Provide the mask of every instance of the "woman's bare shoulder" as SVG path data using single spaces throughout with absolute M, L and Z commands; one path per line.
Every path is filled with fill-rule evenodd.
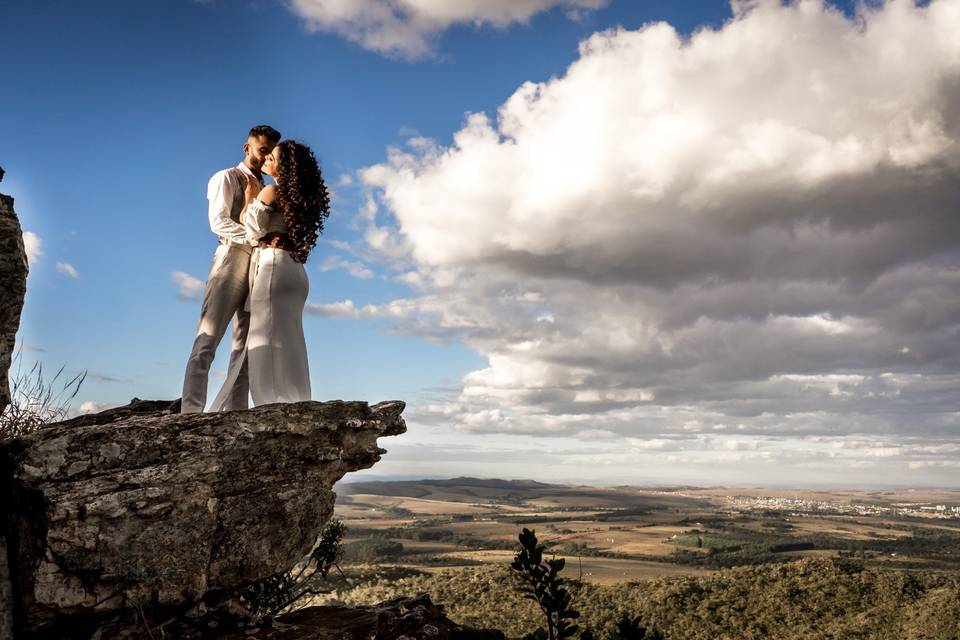
M 272 184 L 264 187 L 260 192 L 258 197 L 263 204 L 267 206 L 271 206 L 276 198 L 276 186 Z

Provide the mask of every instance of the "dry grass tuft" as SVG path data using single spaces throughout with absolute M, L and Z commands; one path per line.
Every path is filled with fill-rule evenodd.
M 0 442 L 24 436 L 47 424 L 65 419 L 69 413 L 70 403 L 76 396 L 86 377 L 86 371 L 65 380 L 63 365 L 50 380 L 45 380 L 42 362 L 35 362 L 28 371 L 23 368 L 22 349 L 18 349 L 13 359 L 13 373 L 10 383 L 11 402 L 0 414 Z

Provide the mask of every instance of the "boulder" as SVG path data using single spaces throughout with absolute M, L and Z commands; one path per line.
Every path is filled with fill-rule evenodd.
M 16 637 L 88 638 L 105 617 L 148 609 L 152 615 L 172 615 L 250 583 L 289 570 L 310 551 L 334 508 L 333 484 L 347 473 L 374 465 L 385 451 L 377 446 L 377 438 L 404 433 L 403 402 L 308 402 L 268 405 L 244 411 L 183 414 L 169 412 L 169 402 L 132 401 L 131 405 L 50 425 L 0 446 L 0 500 L 7 507 L 1 529 L 8 547 Z

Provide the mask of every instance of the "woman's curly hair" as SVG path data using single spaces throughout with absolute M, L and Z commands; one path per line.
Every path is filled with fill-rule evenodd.
M 279 152 L 279 164 L 277 180 L 277 200 L 274 206 L 282 213 L 287 226 L 287 232 L 293 244 L 289 254 L 298 262 L 304 263 L 317 241 L 318 235 L 322 233 L 324 221 L 329 216 L 329 194 L 313 152 L 308 146 L 294 140 L 284 140 L 277 145 Z

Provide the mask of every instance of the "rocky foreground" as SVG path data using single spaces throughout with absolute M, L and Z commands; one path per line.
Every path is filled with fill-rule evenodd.
M 404 433 L 403 402 L 385 402 L 371 407 L 363 402 L 309 402 L 271 405 L 246 411 L 193 414 L 170 413 L 164 409 L 170 402 L 134 402 L 126 407 L 51 425 L 0 448 L 0 465 L 4 504 L 8 506 L 5 527 L 19 628 L 51 633 L 65 622 L 74 628 L 81 616 L 97 618 L 146 606 L 165 616 L 211 597 L 287 570 L 308 553 L 334 509 L 333 484 L 349 472 L 372 466 L 384 451 L 377 446 L 377 437 Z

